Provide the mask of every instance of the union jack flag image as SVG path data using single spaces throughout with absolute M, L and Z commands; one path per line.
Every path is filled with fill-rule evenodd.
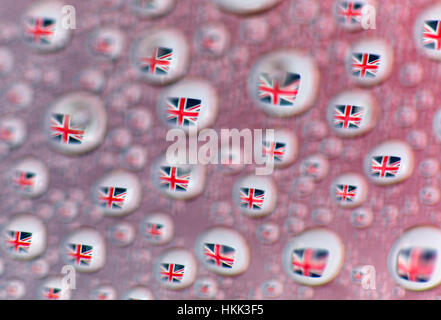
M 209 293 L 211 289 L 211 285 L 208 283 L 203 283 L 201 284 L 196 284 L 199 292 L 203 294 L 207 294 Z
M 178 264 L 161 264 L 161 270 L 160 272 L 161 276 L 161 280 L 165 282 L 180 283 L 182 280 L 184 275 L 185 267 L 184 265 Z
M 15 136 L 14 129 L 13 127 L 1 126 L 0 129 L 0 140 L 7 142 L 7 143 L 14 139 Z
M 395 177 L 399 170 L 400 169 L 401 159 L 400 157 L 390 156 L 377 156 L 372 158 L 371 167 L 371 175 L 375 177 L 387 178 L 391 178 Z
M 219 34 L 212 32 L 204 32 L 203 34 L 198 37 L 202 38 L 200 39 L 201 45 L 204 49 L 210 52 L 216 53 L 217 46 L 218 48 L 219 46 L 219 41 L 220 37 Z
M 206 257 L 206 261 L 211 264 L 225 268 L 232 268 L 235 260 L 235 252 L 236 250 L 232 247 L 224 245 L 209 243 L 204 243 L 204 254 Z
M 147 73 L 159 75 L 167 75 L 172 61 L 173 55 L 173 50 L 169 48 L 159 47 L 155 49 L 154 54 L 150 57 L 142 58 L 141 61 L 142 65 L 141 66 L 142 70 Z
M 429 20 L 424 22 L 422 38 L 422 43 L 425 48 L 430 49 L 437 50 L 441 50 L 441 37 L 440 20 Z
M 301 78 L 299 74 L 289 73 L 287 72 L 284 77 L 284 81 L 280 81 L 272 77 L 266 73 L 261 73 L 259 76 L 259 83 L 258 90 L 259 100 L 266 103 L 278 106 L 292 106 L 295 100 L 298 93 Z
M 263 155 L 273 159 L 273 160 L 277 162 L 281 162 L 282 161 L 286 151 L 286 144 L 284 143 L 277 142 L 263 141 L 263 145 L 262 152 Z
M 313 177 L 317 177 L 320 169 L 320 165 L 318 162 L 306 161 L 302 164 L 302 172 L 306 175 Z
M 43 296 L 48 299 L 51 300 L 56 300 L 60 299 L 61 295 L 61 289 L 59 288 L 55 288 L 45 287 L 43 290 Z
M 201 108 L 201 100 L 197 99 L 177 97 L 172 97 L 167 99 L 167 106 L 168 108 L 166 112 L 168 114 L 167 119 L 168 122 L 175 125 L 185 126 L 196 125 Z
M 161 174 L 160 178 L 161 186 L 166 189 L 173 191 L 181 191 L 185 192 L 188 188 L 188 184 L 190 183 L 190 172 L 177 167 L 164 166 L 160 168 L 160 174 Z
M 321 277 L 327 264 L 329 253 L 326 249 L 309 248 L 305 248 L 303 249 L 294 249 L 292 256 L 292 269 L 294 273 L 307 277 L 317 278 Z
M 356 195 L 357 188 L 356 186 L 348 185 L 337 185 L 336 188 L 336 199 L 341 202 L 353 202 L 354 199 Z
M 334 109 L 334 117 L 333 115 L 334 122 L 334 128 L 353 129 L 359 129 L 362 120 L 363 112 L 364 108 L 356 106 L 350 105 L 336 105 Z
M 413 282 L 426 282 L 430 281 L 432 275 L 435 269 L 437 254 L 436 250 L 425 248 L 420 248 L 409 248 L 400 250 L 397 259 L 397 272 L 399 277 L 406 280 Z
M 240 201 L 241 199 L 240 205 L 245 208 L 259 210 L 261 209 L 264 203 L 265 195 L 265 191 L 263 190 L 251 188 L 241 188 L 240 191 Z
M 146 228 L 147 237 L 151 239 L 155 239 L 158 240 L 163 234 L 163 227 L 165 227 L 161 224 L 151 223 L 147 223 L 147 230 Z
M 265 293 L 270 296 L 274 296 L 274 295 L 276 292 L 277 287 L 277 283 L 271 282 L 266 282 L 265 284 L 264 282 L 263 289 Z
M 42 17 L 27 17 L 25 20 L 25 38 L 26 40 L 34 43 L 48 45 L 46 44 L 51 44 L 52 38 L 55 32 L 56 20 L 54 19 Z
M 112 49 L 113 44 L 114 42 L 112 38 L 108 37 L 97 37 L 95 40 L 94 47 L 95 51 L 102 54 L 110 54 Z
M 84 133 L 84 129 L 77 126 L 71 125 L 71 116 L 68 114 L 52 114 L 51 121 L 51 136 L 53 140 L 59 143 L 64 144 L 81 144 L 83 139 Z
M 35 183 L 36 174 L 32 172 L 24 171 L 17 170 L 13 179 L 13 181 L 15 185 L 18 190 L 23 192 L 27 192 L 31 191 Z
M 113 187 L 101 187 L 99 191 L 99 201 L 101 206 L 105 208 L 112 209 L 122 209 L 125 199 L 127 195 L 127 188 Z
M 338 11 L 337 13 L 339 17 L 339 21 L 343 23 L 352 24 L 356 24 L 360 23 L 362 15 L 361 11 L 364 5 L 363 3 L 355 1 L 340 1 L 338 4 Z
M 361 78 L 375 78 L 379 68 L 380 64 L 380 55 L 367 53 L 354 53 L 352 57 L 352 75 Z
M 108 298 L 108 293 L 106 292 L 98 292 L 96 298 L 98 300 L 107 300 Z
M 8 249 L 17 253 L 26 253 L 28 252 L 31 245 L 32 239 L 32 233 L 28 232 L 20 231 L 16 231 L 11 230 L 7 231 L 7 233 L 8 238 L 7 239 L 7 243 Z
M 90 263 L 92 259 L 93 247 L 89 245 L 77 244 L 69 244 L 68 246 L 68 250 L 69 260 L 75 264 L 79 265 L 88 266 Z

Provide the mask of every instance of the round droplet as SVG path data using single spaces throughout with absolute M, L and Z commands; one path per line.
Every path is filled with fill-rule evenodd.
M 441 4 L 436 4 L 430 6 L 422 12 L 420 14 L 415 21 L 414 30 L 414 38 L 416 42 L 417 47 L 423 54 L 432 59 L 441 60 L 441 44 L 439 36 L 439 28 L 441 20 Z
M 135 237 L 135 229 L 132 224 L 131 224 L 127 222 L 121 222 L 114 225 L 109 228 L 108 233 L 109 237 L 114 244 L 121 247 L 125 247 L 129 245 L 134 241 Z
M 12 299 L 21 299 L 25 296 L 26 292 L 26 287 L 24 281 L 15 279 L 9 281 L 8 282 L 7 280 L 5 290 L 7 298 Z
M 296 194 L 300 197 L 305 197 L 309 195 L 313 192 L 315 187 L 315 183 L 313 178 L 309 176 L 302 176 L 298 178 L 296 178 L 293 182 L 293 187 L 295 191 Z
M 91 33 L 88 41 L 89 47 L 94 54 L 100 57 L 103 57 L 111 60 L 115 60 L 120 57 L 125 47 L 125 38 L 124 34 L 119 29 L 112 27 L 101 27 Z
M 441 280 L 441 270 L 436 267 L 440 264 L 441 236 L 441 232 L 438 228 L 431 226 L 418 226 L 405 231 L 394 243 L 389 253 L 388 260 L 388 269 L 393 278 L 398 284 L 406 289 L 415 291 L 428 290 L 440 284 Z
M 382 143 L 372 149 L 365 158 L 364 163 L 364 167 L 365 175 L 374 183 L 380 185 L 384 185 L 397 183 L 406 180 L 412 175 L 414 166 L 414 160 L 413 151 L 407 143 L 399 140 L 389 140 Z
M 371 38 L 358 41 L 352 46 L 347 55 L 346 64 L 348 76 L 356 83 L 363 86 L 371 86 L 376 85 L 385 80 L 390 76 L 393 68 L 393 50 L 389 43 L 382 39 L 375 38 Z
M 151 126 L 153 121 L 151 113 L 147 110 L 143 108 L 136 108 L 128 111 L 126 118 L 126 124 L 129 129 L 133 131 L 133 133 L 137 134 L 141 134 L 146 132 Z
M 322 121 L 318 120 L 309 120 L 311 121 L 306 121 L 304 126 L 303 129 L 303 135 L 307 140 L 312 141 L 319 141 L 323 139 L 328 135 L 327 128 L 326 124 Z
M 105 77 L 103 73 L 99 70 L 95 69 L 86 69 L 82 71 L 81 71 L 78 76 L 77 75 L 76 81 L 81 89 L 86 90 L 97 93 L 101 91 L 103 88 L 105 84 Z
M 42 300 L 71 300 L 71 290 L 65 286 L 65 281 L 62 276 L 51 276 L 41 281 L 37 289 L 37 297 Z
M 48 188 L 49 180 L 49 174 L 46 165 L 41 161 L 32 157 L 26 157 L 14 165 L 9 172 L 9 178 L 14 189 L 20 196 L 32 198 L 36 198 L 44 194 Z
M 136 175 L 122 170 L 119 170 L 108 173 L 98 180 L 92 190 L 92 196 L 95 203 L 107 216 L 123 216 L 131 213 L 138 208 L 142 197 L 142 190 L 140 182 Z
M 361 175 L 354 173 L 348 173 L 337 176 L 339 177 L 335 178 L 331 185 L 330 192 L 331 196 L 338 205 L 344 208 L 351 208 L 356 207 L 361 205 L 365 202 L 367 198 L 368 190 L 367 184 L 365 180 Z
M 315 62 L 313 58 L 298 51 L 294 50 L 280 50 L 266 55 L 260 58 L 252 68 L 249 76 L 248 85 L 249 94 L 253 99 L 258 107 L 271 116 L 282 117 L 292 116 L 303 112 L 311 107 L 317 95 L 319 84 L 319 73 Z
M 17 108 L 27 108 L 31 103 L 33 99 L 34 95 L 34 91 L 30 85 L 24 82 L 18 82 L 11 85 L 7 91 L 6 94 L 7 101 L 13 106 Z
M 415 101 L 416 107 L 420 110 L 425 110 L 429 109 L 433 107 L 434 101 L 435 99 L 432 91 L 428 89 L 418 89 L 415 95 Z
M 55 213 L 58 220 L 63 223 L 67 223 L 71 222 L 78 216 L 79 212 L 79 206 L 78 202 L 71 200 L 66 200 L 55 204 Z
M 252 218 L 259 218 L 270 214 L 275 208 L 277 201 L 277 188 L 272 178 L 265 176 L 248 175 L 238 180 L 235 184 L 233 190 L 233 200 L 242 213 Z
M 260 12 L 269 9 L 274 6 L 282 0 L 212 0 L 219 8 L 230 13 L 239 14 L 247 14 Z
M 236 231 L 226 227 L 214 227 L 203 232 L 196 240 L 195 249 L 196 255 L 200 263 L 210 271 L 223 276 L 231 276 L 240 274 L 244 272 L 248 269 L 250 262 L 250 252 L 248 244 L 243 236 Z
M 60 246 L 60 255 L 63 261 L 67 264 L 74 266 L 77 271 L 82 272 L 94 272 L 99 270 L 104 266 L 106 258 L 106 248 L 105 241 L 99 232 L 92 228 L 86 227 L 82 227 L 73 231 L 65 237 Z
M 220 24 L 209 24 L 203 26 L 199 28 L 195 34 L 195 45 L 200 51 L 209 55 L 213 57 L 218 57 L 222 56 L 225 52 L 228 46 L 230 37 L 227 29 L 224 25 Z
M 405 64 L 401 69 L 400 72 L 400 82 L 403 86 L 408 87 L 410 87 L 418 85 L 423 79 L 424 73 L 423 68 L 420 64 L 415 62 Z
M 21 19 L 21 30 L 22 36 L 26 44 L 40 52 L 49 52 L 58 50 L 64 48 L 70 40 L 71 36 L 71 27 L 64 25 L 68 19 L 72 23 L 72 21 L 64 16 L 63 12 L 65 12 L 63 3 L 51 0 L 49 1 L 41 1 L 35 2 L 26 9 Z
M 324 154 L 327 158 L 332 159 L 339 157 L 342 154 L 344 146 L 342 140 L 338 138 L 334 137 L 331 137 L 324 139 L 320 144 L 319 148 L 320 152 Z
M 146 287 L 142 286 L 136 286 L 127 290 L 122 296 L 122 300 L 154 300 L 154 296 L 152 292 Z
M 323 156 L 319 154 L 309 156 L 303 160 L 300 165 L 300 173 L 305 176 L 311 177 L 317 182 L 323 180 L 327 176 L 329 169 L 329 161 Z
M 284 289 L 284 285 L 283 282 L 277 279 L 269 279 L 271 280 L 267 280 L 262 283 L 261 288 L 262 293 L 265 298 L 276 298 L 282 295 Z
M 293 2 L 291 2 L 291 6 L 289 12 L 290 16 L 297 22 L 302 23 L 309 23 L 315 20 L 320 10 L 320 4 L 315 0 L 300 0 Z
M 364 29 L 363 24 L 363 19 L 366 12 L 371 12 L 377 8 L 376 4 L 377 4 L 375 0 L 365 0 L 349 1 L 337 0 L 334 4 L 334 14 L 338 22 L 341 27 L 348 31 L 359 31 Z M 373 22 L 370 20 L 371 24 Z
M 399 108 L 398 108 L 395 114 L 395 120 L 396 124 L 400 127 L 409 127 L 413 125 L 417 120 L 418 114 L 417 109 L 411 106 L 403 106 Z
M 242 20 L 240 26 L 240 31 L 241 37 L 244 42 L 255 43 L 259 43 L 268 37 L 269 25 L 265 18 L 259 17 L 251 17 Z
M 196 279 L 197 271 L 197 262 L 192 253 L 185 249 L 181 248 L 171 248 L 160 255 L 156 260 L 154 266 L 154 271 L 153 271 L 155 279 L 163 286 L 168 289 L 182 289 L 191 286 Z
M 140 170 L 145 166 L 147 159 L 147 152 L 146 148 L 139 145 L 135 145 L 130 147 L 125 151 L 121 154 L 121 161 L 124 166 L 128 169 L 138 171 L 136 170 Z
M 108 138 L 109 143 L 112 147 L 119 150 L 128 148 L 132 141 L 132 137 L 130 132 L 127 128 L 123 127 L 120 127 L 112 129 L 109 133 Z
M 267 222 L 258 226 L 256 230 L 256 235 L 259 240 L 263 243 L 270 244 L 277 242 L 280 236 L 280 229 L 278 225 L 274 223 L 268 222 Z
M 364 134 L 372 130 L 376 124 L 377 120 L 377 103 L 373 96 L 368 91 L 356 90 L 349 90 L 341 93 L 332 99 L 328 106 L 327 118 L 330 128 L 338 135 L 344 138 L 349 137 L 353 137 Z
M 432 206 L 437 204 L 439 202 L 441 195 L 440 190 L 437 188 L 428 186 L 421 189 L 419 194 L 420 200 L 423 204 Z
M 27 130 L 25 122 L 22 119 L 13 117 L 5 117 L 0 120 L 0 141 L 4 142 L 12 149 L 20 147 L 25 141 L 27 134 Z
M 289 233 L 295 234 L 300 232 L 304 230 L 305 226 L 305 222 L 301 219 L 296 217 L 289 217 L 285 220 L 284 224 L 285 230 Z
M 311 286 L 322 285 L 331 281 L 337 276 L 343 263 L 345 252 L 343 244 L 337 234 L 327 229 L 316 228 L 308 230 L 293 238 L 288 242 L 283 252 L 283 266 L 288 276 L 298 283 Z
M 206 172 L 205 166 L 201 165 L 185 165 L 177 164 L 174 162 L 167 162 L 166 157 L 159 157 L 151 167 L 151 178 L 155 187 L 164 195 L 173 199 L 179 199 L 183 200 L 192 198 L 198 196 L 204 191 Z
M 19 214 L 12 217 L 8 223 L 2 228 L 1 241 L 1 245 L 7 255 L 13 259 L 18 260 L 27 260 L 35 258 L 43 254 L 46 248 L 47 242 L 47 234 L 46 227 L 40 219 L 29 214 Z
M 161 17 L 167 14 L 174 8 L 175 4 L 175 0 L 152 0 L 144 1 L 134 0 L 130 0 L 129 5 L 133 12 L 142 18 L 156 18 Z
M 287 129 L 275 129 L 273 137 L 268 136 L 268 134 L 264 137 L 262 141 L 255 139 L 255 150 L 258 150 L 261 146 L 262 150 L 262 156 L 269 162 L 273 162 L 276 168 L 283 168 L 288 166 L 292 164 L 296 158 L 298 153 L 298 143 L 296 135 L 291 130 Z
M 426 132 L 422 130 L 413 130 L 407 135 L 407 140 L 411 147 L 415 150 L 421 150 L 425 148 L 427 146 L 428 142 L 428 137 Z
M 435 158 L 429 158 L 422 160 L 419 166 L 419 170 L 421 175 L 426 178 L 434 177 L 439 171 L 439 161 Z
M 333 218 L 333 215 L 331 211 L 327 208 L 321 207 L 323 208 L 318 208 L 312 211 L 311 215 L 313 220 L 316 225 L 324 226 L 328 225 L 332 222 Z
M 172 239 L 174 235 L 174 224 L 173 220 L 169 215 L 162 213 L 152 213 L 143 218 L 140 224 L 140 232 L 148 242 L 154 245 L 163 245 L 169 243 Z
M 215 88 L 207 80 L 197 79 L 184 79 L 176 84 L 165 89 L 159 98 L 157 108 L 159 116 L 166 126 L 173 128 L 178 128 L 187 131 L 191 128 L 203 129 L 212 125 L 216 119 L 218 108 L 218 100 Z
M 369 208 L 359 208 L 353 211 L 352 211 L 350 219 L 352 225 L 356 228 L 365 228 L 369 226 L 370 226 L 373 221 L 373 213 L 371 209 Z
M 86 92 L 74 92 L 62 96 L 55 101 L 47 110 L 45 116 L 44 125 L 45 133 L 50 144 L 56 151 L 68 155 L 74 155 L 88 152 L 98 147 L 104 139 L 106 133 L 107 117 L 103 104 L 99 97 Z
M 117 298 L 117 292 L 115 288 L 113 286 L 109 285 L 100 285 L 92 290 L 90 294 L 90 298 L 93 300 L 116 300 Z
M 221 165 L 219 166 L 223 173 L 227 175 L 231 175 L 240 173 L 244 168 L 245 164 L 241 160 L 241 156 L 243 153 L 240 147 L 233 144 L 230 148 L 221 148 L 219 156 L 220 159 L 219 162 Z
M 194 284 L 194 291 L 197 297 L 203 299 L 214 299 L 216 296 L 218 292 L 218 284 L 216 280 L 212 278 L 208 277 L 203 277 L 197 279 Z
M 186 40 L 183 34 L 179 31 L 171 29 L 161 29 L 157 30 L 153 30 L 135 40 L 132 44 L 130 54 L 130 61 L 132 65 L 138 73 L 141 78 L 152 84 L 163 85 L 177 80 L 183 76 L 187 71 L 189 63 L 189 48 Z
M 34 261 L 29 265 L 29 269 L 30 271 L 35 277 L 40 279 L 44 277 L 49 273 L 50 267 L 48 261 L 47 261 L 43 259 L 39 259 L 35 261 Z

